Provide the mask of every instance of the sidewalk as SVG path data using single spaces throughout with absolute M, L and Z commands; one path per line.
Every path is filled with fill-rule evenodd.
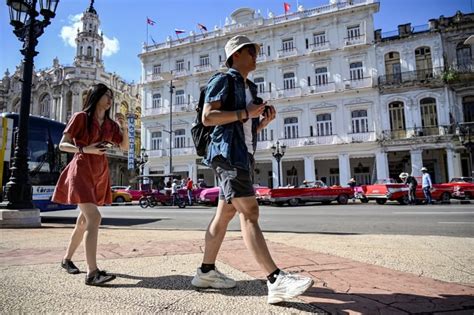
M 84 273 L 70 276 L 58 267 L 72 229 L 50 225 L 39 229 L 0 229 L 0 292 L 2 296 L 0 313 L 78 312 L 99 313 L 134 313 L 281 314 L 317 313 L 326 314 L 378 314 L 443 313 L 474 314 L 474 295 L 472 239 L 435 238 L 431 237 L 392 237 L 393 243 L 384 236 L 339 236 L 285 233 L 265 233 L 271 251 L 279 267 L 294 272 L 300 272 L 313 277 L 316 285 L 299 298 L 277 305 L 267 305 L 265 277 L 246 249 L 239 232 L 228 233 L 217 261 L 219 269 L 237 280 L 237 287 L 229 290 L 196 290 L 190 283 L 196 267 L 201 263 L 204 231 L 137 230 L 104 228 L 100 231 L 98 257 L 100 267 L 117 274 L 117 279 L 104 288 L 84 286 Z M 411 260 L 412 265 L 425 266 L 421 275 L 394 270 L 408 268 Z M 81 269 L 85 268 L 83 250 L 81 246 L 74 260 Z M 436 269 L 436 265 L 458 272 L 450 276 Z M 465 284 L 435 280 L 444 276 L 451 277 Z M 388 264 L 386 257 L 401 264 L 390 269 L 382 266 Z M 414 250 L 405 250 L 393 244 L 413 244 Z M 456 257 L 448 252 L 454 246 L 453 252 L 464 251 Z M 322 252 L 326 248 L 337 255 Z M 429 262 L 431 255 L 440 259 Z M 366 259 L 378 265 L 361 262 Z M 393 245 L 382 246 L 383 242 Z

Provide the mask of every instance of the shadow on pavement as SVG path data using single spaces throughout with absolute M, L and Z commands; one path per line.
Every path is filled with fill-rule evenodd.
M 115 275 L 119 278 L 138 280 L 138 282 L 134 284 L 114 284 L 112 283 L 104 285 L 104 287 L 119 288 L 143 288 L 152 289 L 175 290 L 191 290 L 199 292 L 203 294 L 215 293 L 227 296 L 261 296 L 266 299 L 267 291 L 266 281 L 257 279 L 251 280 L 245 280 L 237 281 L 236 287 L 229 289 L 218 289 L 208 288 L 204 289 L 196 288 L 191 285 L 192 276 L 180 275 L 175 275 L 156 277 L 143 277 L 117 273 Z M 292 309 L 314 313 L 318 313 L 321 311 L 316 305 L 312 305 L 308 303 L 294 302 L 285 302 L 277 304 L 277 306 L 285 308 Z
M 102 218 L 101 226 L 130 226 L 147 224 L 161 221 L 167 219 L 158 219 L 136 218 Z M 65 217 L 55 216 L 57 217 L 49 216 L 44 216 L 40 218 L 42 223 L 61 224 L 69 224 L 73 225 L 77 222 L 75 217 Z
M 361 314 L 388 313 L 428 314 L 441 313 L 473 314 L 474 308 L 474 299 L 468 293 L 465 295 L 450 295 L 442 294 L 438 296 L 427 296 L 421 295 L 400 293 L 384 294 L 358 292 L 356 293 L 350 293 L 336 292 L 330 289 L 314 287 L 304 293 L 302 296 L 305 301 L 314 306 L 321 309 L 330 314 L 352 314 L 357 313 Z

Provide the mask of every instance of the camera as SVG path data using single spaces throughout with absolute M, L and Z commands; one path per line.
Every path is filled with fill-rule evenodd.
M 111 142 L 107 141 L 103 141 L 96 146 L 98 148 L 104 148 L 108 149 L 113 147 L 115 145 Z
M 255 99 L 253 101 L 254 104 L 259 105 L 263 104 L 264 103 L 263 99 L 259 97 L 255 97 Z M 265 108 L 263 114 L 264 116 L 268 116 L 270 113 L 270 106 L 265 106 Z

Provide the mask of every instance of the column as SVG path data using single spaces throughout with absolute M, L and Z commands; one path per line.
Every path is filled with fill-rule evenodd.
M 194 163 L 189 163 L 188 166 L 188 177 L 192 179 L 194 183 L 197 183 L 197 179 L 196 164 Z
M 461 165 L 460 154 L 452 149 L 453 148 L 448 148 L 446 149 L 447 155 L 447 160 L 448 176 L 447 181 L 449 181 L 454 177 L 461 177 L 462 175 Z
M 304 171 L 305 175 L 304 179 L 308 181 L 315 181 L 315 171 L 314 160 L 313 156 L 305 156 L 304 159 Z
M 376 163 L 377 176 L 377 180 L 380 180 L 389 178 L 388 161 L 386 152 L 377 152 L 375 157 Z
M 339 184 L 342 186 L 346 186 L 349 181 L 351 177 L 350 166 L 350 159 L 348 154 L 346 153 L 341 153 L 343 154 L 339 154 L 338 158 L 339 162 Z
M 412 166 L 411 175 L 416 176 L 422 176 L 421 169 L 423 166 L 422 154 L 422 150 L 410 150 L 411 166 Z
M 278 181 L 278 164 L 276 160 L 277 159 L 272 159 L 272 164 L 273 182 L 273 188 L 279 187 L 278 186 L 279 182 Z M 284 183 L 282 182 L 281 182 L 282 184 Z M 281 181 L 283 180 L 282 178 Z

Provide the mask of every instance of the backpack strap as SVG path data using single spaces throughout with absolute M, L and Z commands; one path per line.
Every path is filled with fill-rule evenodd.
M 227 73 L 225 73 L 226 78 L 227 76 L 228 86 L 228 91 L 227 96 L 223 104 L 222 105 L 222 109 L 227 110 L 234 109 L 235 105 L 235 87 L 234 80 L 231 74 Z

